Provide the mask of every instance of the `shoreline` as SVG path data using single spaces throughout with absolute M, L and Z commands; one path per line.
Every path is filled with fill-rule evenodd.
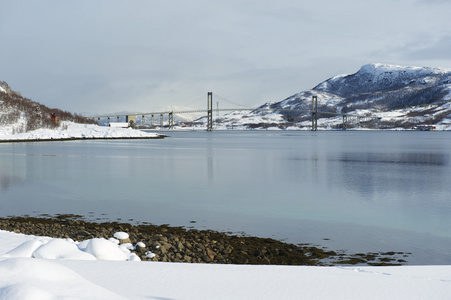
M 13 143 L 34 142 L 52 142 L 65 141 L 86 140 L 122 140 L 143 139 L 163 139 L 168 136 L 164 135 L 157 135 L 159 136 L 143 137 L 79 137 L 61 138 L 57 138 L 35 139 L 16 139 L 4 140 L 0 139 L 0 143 Z
M 396 266 L 405 264 L 409 253 L 397 252 L 360 253 L 352 254 L 332 251 L 316 247 L 310 244 L 291 244 L 269 238 L 236 235 L 210 230 L 187 229 L 183 227 L 174 227 L 167 225 L 156 225 L 148 224 L 132 225 L 128 223 L 108 222 L 100 223 L 85 221 L 82 216 L 74 215 L 58 215 L 54 217 L 15 217 L 0 218 L 0 230 L 37 236 L 46 236 L 54 238 L 69 238 L 79 242 L 94 238 L 111 238 L 117 232 L 121 231 L 129 234 L 130 242 L 134 245 L 140 242 L 144 243 L 145 247 L 137 247 L 133 251 L 144 261 L 151 261 L 189 263 L 240 264 L 265 265 L 302 265 L 319 266 L 350 265 L 387 266 Z M 153 256 L 147 256 L 151 252 Z

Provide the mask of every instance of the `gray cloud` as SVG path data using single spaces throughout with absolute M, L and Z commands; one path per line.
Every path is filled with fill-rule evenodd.
M 417 3 L 422 4 L 430 5 L 431 4 L 450 4 L 448 0 L 417 0 Z
M 451 60 L 451 35 L 446 35 L 435 41 L 431 42 L 427 41 L 426 43 L 422 44 L 419 42 L 414 45 L 410 45 L 407 50 L 407 54 L 411 59 L 424 60 Z
M 418 64 L 432 57 L 450 66 L 448 29 L 451 24 L 447 10 L 440 5 L 417 5 L 417 0 L 380 1 L 376 3 L 356 0 L 280 1 L 259 0 L 201 1 L 90 0 L 73 1 L 59 0 L 38 1 L 28 0 L 0 1 L 0 80 L 4 80 L 24 95 L 47 105 L 77 112 L 99 113 L 128 110 L 155 110 L 170 106 L 183 106 L 211 91 L 239 103 L 254 105 L 281 100 L 297 92 L 314 87 L 318 83 L 336 74 L 356 72 L 361 65 L 371 62 Z

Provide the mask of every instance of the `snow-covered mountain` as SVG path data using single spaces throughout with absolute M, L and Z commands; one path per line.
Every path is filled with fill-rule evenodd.
M 394 65 L 378 64 L 368 64 L 361 67 L 359 71 L 353 74 L 335 76 L 319 84 L 312 89 L 298 93 L 276 103 L 266 103 L 253 112 L 247 113 L 235 113 L 217 119 L 216 127 L 253 128 L 300 128 L 309 129 L 312 103 L 312 96 L 316 96 L 318 103 L 318 111 L 327 113 L 319 113 L 318 128 L 329 129 L 342 128 L 343 116 L 338 114 L 348 114 L 348 127 L 375 128 L 410 128 L 417 125 L 435 125 L 447 130 L 451 123 L 451 70 L 435 68 L 417 67 L 406 67 Z

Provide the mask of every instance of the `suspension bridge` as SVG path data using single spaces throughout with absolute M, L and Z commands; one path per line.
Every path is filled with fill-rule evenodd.
M 141 119 L 140 124 L 145 124 L 145 120 L 146 116 L 150 116 L 151 120 L 150 121 L 151 127 L 156 127 L 156 117 L 159 116 L 159 126 L 164 128 L 164 119 L 167 115 L 167 126 L 170 131 L 174 128 L 174 115 L 186 114 L 203 113 L 207 113 L 207 122 L 206 131 L 213 131 L 213 112 L 227 112 L 250 111 L 262 112 L 269 111 L 300 113 L 306 113 L 311 116 L 311 131 L 317 131 L 318 127 L 318 115 L 342 116 L 342 129 L 345 130 L 348 128 L 348 124 L 354 119 L 358 119 L 359 124 L 361 116 L 343 113 L 338 113 L 322 111 L 318 111 L 317 96 L 312 96 L 311 109 L 307 110 L 298 110 L 274 108 L 248 107 L 220 108 L 213 109 L 213 92 L 207 92 L 207 108 L 205 109 L 162 111 L 139 113 L 109 114 L 105 115 L 87 116 L 87 118 L 100 120 L 106 118 L 109 125 L 116 120 L 116 122 L 125 117 L 125 122 L 129 124 L 127 126 L 135 128 L 137 124 L 137 120 Z M 221 97 L 222 100 L 227 100 Z

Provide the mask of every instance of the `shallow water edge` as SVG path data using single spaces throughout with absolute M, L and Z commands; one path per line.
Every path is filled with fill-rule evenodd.
M 262 238 L 225 233 L 209 230 L 200 230 L 164 225 L 159 226 L 150 224 L 134 225 L 127 223 L 109 222 L 99 223 L 84 221 L 81 216 L 73 215 L 59 215 L 51 218 L 18 217 L 0 218 L 0 229 L 17 233 L 40 236 L 47 236 L 55 238 L 68 238 L 79 241 L 95 238 L 109 238 L 119 231 L 127 232 L 130 237 L 130 242 L 135 245 L 139 242 L 144 243 L 145 247 L 136 247 L 134 251 L 143 261 L 180 262 L 185 263 L 247 264 L 266 265 L 315 265 L 320 266 L 351 265 L 391 266 L 405 264 L 410 253 L 395 252 L 363 253 L 352 254 L 341 252 L 337 252 L 304 244 L 295 245 L 268 238 Z M 151 258 L 147 255 L 150 251 L 156 255 Z

